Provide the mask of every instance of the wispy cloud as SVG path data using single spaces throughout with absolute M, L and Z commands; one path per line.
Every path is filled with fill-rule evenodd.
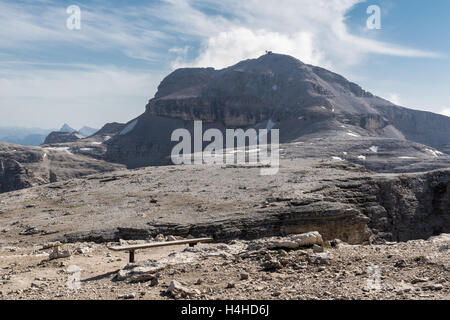
M 267 50 L 289 54 L 309 63 L 332 68 L 350 66 L 362 62 L 371 54 L 407 57 L 436 58 L 438 53 L 367 38 L 353 33 L 346 24 L 346 16 L 353 6 L 365 0 L 280 0 L 276 1 L 240 0 L 164 0 L 129 4 L 110 1 L 92 1 L 80 3 L 82 18 L 81 30 L 71 31 L 66 28 L 67 8 L 58 1 L 0 1 L 0 110 L 8 109 L 8 119 L 0 119 L 0 124 L 23 121 L 23 114 L 30 114 L 30 121 L 48 114 L 48 126 L 56 127 L 70 115 L 81 124 L 83 114 L 77 111 L 82 109 L 89 114 L 99 113 L 96 123 L 109 120 L 127 120 L 144 109 L 145 100 L 152 96 L 161 78 L 172 68 L 183 66 L 209 66 L 220 68 L 233 64 L 243 59 L 258 57 Z M 77 57 L 73 52 L 81 52 Z
M 260 55 L 266 49 L 294 55 L 307 63 L 317 64 L 327 67 L 335 65 L 346 66 L 361 62 L 370 54 L 375 54 L 408 57 L 416 57 L 435 58 L 441 56 L 437 53 L 361 37 L 351 33 L 345 23 L 346 15 L 353 6 L 365 0 L 339 0 L 335 1 L 323 0 L 310 1 L 306 0 L 281 0 L 274 2 L 261 2 L 256 0 L 240 1 L 227 1 L 225 6 L 222 1 L 212 0 L 204 0 L 194 9 L 192 2 L 185 0 L 170 3 L 170 8 L 178 12 L 182 10 L 188 11 L 190 16 L 194 17 L 194 21 L 188 21 L 196 25 L 210 25 L 211 17 L 192 13 L 198 11 L 202 8 L 218 8 L 230 18 L 219 21 L 220 31 L 215 28 L 209 28 L 204 30 L 201 50 L 195 59 L 181 63 L 177 60 L 174 67 L 182 65 L 223 67 L 239 60 Z M 186 21 L 177 22 L 171 27 L 186 30 Z M 167 10 L 168 15 L 162 15 L 172 22 L 171 10 Z M 202 35 L 196 27 L 195 35 Z
M 192 53 L 194 57 L 186 60 L 184 64 L 195 65 L 222 66 L 246 58 L 260 55 L 264 48 L 295 55 L 306 62 L 326 65 L 335 64 L 352 64 L 360 61 L 368 54 L 378 54 L 409 57 L 439 57 L 436 53 L 366 38 L 352 34 L 345 23 L 346 15 L 353 6 L 366 0 L 315 0 L 280 0 L 273 2 L 254 0 L 241 1 L 233 0 L 202 0 L 198 1 L 182 0 L 164 0 L 151 3 L 143 3 L 137 6 L 125 6 L 115 7 L 108 2 L 98 2 L 88 5 L 82 5 L 82 29 L 76 32 L 66 29 L 65 20 L 68 16 L 64 7 L 45 2 L 23 5 L 23 3 L 7 2 L 0 3 L 0 48 L 24 48 L 34 50 L 45 46 L 72 45 L 97 50 L 118 50 L 129 57 L 154 61 L 161 59 L 174 44 L 192 41 L 201 43 L 200 51 Z M 175 66 L 180 63 L 179 56 Z M 228 51 L 225 57 L 224 50 Z

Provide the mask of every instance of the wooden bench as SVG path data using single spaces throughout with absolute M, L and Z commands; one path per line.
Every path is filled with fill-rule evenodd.
M 214 240 L 211 238 L 193 238 L 195 239 L 180 240 L 160 242 L 141 244 L 132 245 L 118 246 L 109 247 L 107 248 L 113 251 L 129 251 L 129 262 L 134 264 L 135 260 L 135 256 L 134 252 L 139 249 L 153 248 L 158 247 L 171 246 L 176 245 L 189 244 L 190 247 L 193 247 L 199 243 L 204 242 L 210 242 Z

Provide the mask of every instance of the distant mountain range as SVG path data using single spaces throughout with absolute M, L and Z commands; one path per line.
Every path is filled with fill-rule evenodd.
M 33 128 L 11 127 L 0 127 L 0 142 L 5 142 L 10 143 L 27 146 L 37 146 L 42 144 L 48 134 L 53 130 L 49 129 Z
M 64 124 L 59 131 L 59 132 L 68 133 L 73 133 L 77 132 L 78 133 L 85 137 L 91 136 L 92 135 L 96 133 L 99 129 L 93 128 L 87 126 L 83 126 L 82 128 L 78 130 L 74 129 L 70 126 L 68 124 Z
M 98 131 L 98 129 L 93 128 L 86 126 L 83 127 L 77 131 L 71 127 L 67 124 L 64 124 L 59 130 L 53 129 L 32 128 L 14 127 L 0 127 L 0 142 L 10 143 L 19 145 L 28 146 L 38 146 L 44 143 L 45 140 L 48 135 L 53 132 L 74 133 L 78 133 L 82 136 L 87 137 L 92 135 Z

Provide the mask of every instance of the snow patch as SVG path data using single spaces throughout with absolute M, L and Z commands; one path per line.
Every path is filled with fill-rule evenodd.
M 64 151 L 68 153 L 69 154 L 74 154 L 70 149 L 69 147 L 47 147 L 43 149 L 49 150 L 60 151 Z
M 362 155 L 361 155 L 357 157 L 359 158 L 358 159 L 362 160 L 366 160 L 366 156 Z
M 350 131 L 346 133 L 348 134 L 347 135 L 354 137 L 361 137 L 359 135 Z
M 371 151 L 375 153 L 377 153 L 379 151 L 379 147 L 377 146 L 372 146 L 368 149 Z
M 338 161 L 343 161 L 345 160 L 339 157 L 333 156 L 332 159 Z
M 438 157 L 442 155 L 443 155 L 443 153 L 439 151 L 430 149 L 424 149 L 428 152 L 431 153 L 434 157 Z

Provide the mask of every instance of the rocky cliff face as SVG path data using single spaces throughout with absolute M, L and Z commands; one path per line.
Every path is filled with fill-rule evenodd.
M 35 186 L 79 177 L 95 173 L 112 171 L 123 168 L 122 166 L 108 163 L 77 155 L 70 154 L 67 149 L 61 148 L 52 148 L 26 147 L 12 144 L 0 143 L 0 193 L 12 191 Z
M 220 129 L 233 128 L 266 127 L 267 122 L 271 120 L 280 131 L 281 142 L 288 142 L 311 138 L 351 134 L 366 137 L 380 137 L 418 142 L 445 151 L 450 139 L 450 118 L 432 113 L 417 111 L 399 107 L 364 90 L 359 86 L 336 74 L 322 68 L 307 65 L 292 57 L 278 54 L 268 54 L 256 59 L 243 61 L 233 66 L 220 70 L 209 68 L 179 69 L 168 76 L 162 81 L 154 98 L 149 101 L 144 114 L 128 123 L 130 130 L 111 139 L 106 156 L 108 160 L 125 164 L 130 167 L 138 167 L 150 165 L 170 164 L 170 151 L 174 144 L 170 142 L 170 133 L 177 128 L 186 128 L 191 130 L 193 120 L 202 120 L 207 126 Z
M 28 173 L 26 169 L 18 161 L 10 159 L 0 159 L 0 193 L 7 192 L 13 190 L 17 190 L 29 187 L 32 185 L 27 177 Z
M 446 171 L 434 171 L 423 175 L 409 176 L 401 176 L 394 179 L 381 179 L 377 181 L 376 196 L 380 206 L 372 206 L 366 213 L 370 218 L 369 226 L 380 236 L 391 241 L 406 241 L 410 239 L 424 238 L 450 231 L 450 175 L 448 170 Z
M 343 179 L 332 188 L 332 192 L 326 194 L 352 206 L 368 219 L 366 223 L 371 233 L 371 240 L 406 241 L 413 239 L 424 239 L 450 231 L 450 170 L 437 170 L 428 173 L 391 176 L 379 176 L 355 180 Z

